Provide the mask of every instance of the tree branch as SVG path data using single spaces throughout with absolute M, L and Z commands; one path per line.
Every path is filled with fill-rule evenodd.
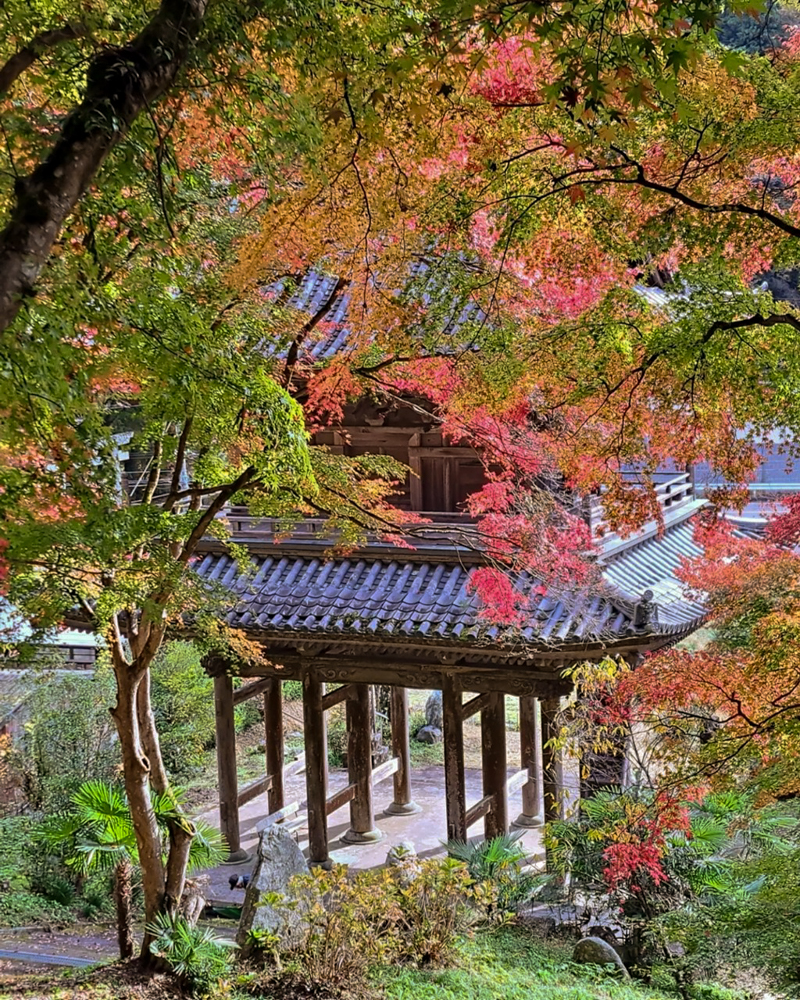
M 39 57 L 45 50 L 55 47 L 63 42 L 81 37 L 86 33 L 86 26 L 82 24 L 68 25 L 64 27 L 45 31 L 38 34 L 25 46 L 9 58 L 0 69 L 0 95 L 5 94 L 13 85 L 22 73 L 26 71 Z
M 0 235 L 0 332 L 14 321 L 26 298 L 30 297 L 62 226 L 99 171 L 107 156 L 141 113 L 154 104 L 172 87 L 202 29 L 209 0 L 161 0 L 160 6 L 144 29 L 126 45 L 100 49 L 87 67 L 85 96 L 64 121 L 60 134 L 49 154 L 28 177 L 16 180 L 15 199 L 7 226 Z

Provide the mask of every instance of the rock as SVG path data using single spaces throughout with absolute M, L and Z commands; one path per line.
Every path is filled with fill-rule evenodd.
M 409 841 L 402 841 L 387 851 L 386 864 L 392 871 L 393 876 L 398 883 L 404 887 L 409 886 L 421 872 L 421 867 L 414 844 Z
M 572 957 L 574 962 L 584 964 L 608 965 L 613 964 L 625 978 L 631 978 L 622 960 L 614 947 L 598 937 L 591 936 L 583 938 L 576 944 Z
M 442 692 L 438 690 L 433 690 L 426 701 L 425 709 L 426 727 L 431 727 L 441 731 L 443 728 Z
M 435 744 L 442 741 L 442 729 L 426 725 L 419 730 L 416 734 L 415 739 L 419 742 L 427 744 Z
M 396 866 L 409 857 L 416 857 L 417 854 L 414 843 L 406 839 L 391 847 L 387 853 L 386 862 L 387 866 Z
M 250 949 L 248 938 L 250 930 L 264 929 L 279 936 L 281 949 L 291 949 L 302 945 L 307 933 L 305 910 L 302 901 L 297 906 L 289 907 L 260 904 L 263 894 L 278 893 L 288 901 L 296 899 L 288 885 L 295 875 L 308 873 L 308 866 L 298 845 L 290 832 L 280 825 L 272 825 L 262 832 L 259 842 L 255 868 L 247 886 L 237 936 L 237 943 L 246 955 Z

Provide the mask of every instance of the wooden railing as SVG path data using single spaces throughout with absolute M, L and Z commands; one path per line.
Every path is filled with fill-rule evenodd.
M 656 500 L 664 516 L 677 508 L 687 505 L 696 499 L 694 483 L 692 475 L 689 471 L 669 476 L 656 484 L 655 489 Z M 588 505 L 588 521 L 594 538 L 602 538 L 608 535 L 610 529 L 604 512 L 602 495 L 590 497 Z M 634 480 L 630 480 L 632 486 L 643 485 Z
M 338 534 L 329 530 L 327 518 L 321 517 L 306 518 L 295 521 L 251 515 L 246 508 L 234 508 L 218 516 L 227 522 L 234 540 L 251 545 L 293 544 L 300 545 L 335 545 Z M 404 535 L 415 549 L 478 549 L 480 542 L 480 535 L 474 519 L 454 513 L 418 512 L 424 522 L 402 525 L 394 529 L 387 525 L 386 534 Z M 365 544 L 369 547 L 386 547 L 394 544 L 374 532 L 368 532 Z

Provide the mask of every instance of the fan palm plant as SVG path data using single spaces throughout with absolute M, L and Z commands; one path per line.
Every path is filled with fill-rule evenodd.
M 497 891 L 499 908 L 504 911 L 515 909 L 529 900 L 531 896 L 543 886 L 546 880 L 545 876 L 534 874 L 525 868 L 528 852 L 520 841 L 522 830 L 478 842 L 448 841 L 446 845 L 448 853 L 451 857 L 465 864 L 470 876 L 476 883 L 491 883 Z
M 132 958 L 134 952 L 132 900 L 133 874 L 138 862 L 135 832 L 128 803 L 122 790 L 106 782 L 94 780 L 84 783 L 72 798 L 72 810 L 52 820 L 45 829 L 43 836 L 50 845 L 62 851 L 67 866 L 84 876 L 97 871 L 113 871 L 114 896 L 120 957 L 124 959 Z M 188 870 L 193 871 L 218 864 L 228 856 L 224 840 L 218 831 L 200 821 L 195 823 L 196 833 L 191 845 Z M 152 801 L 154 813 L 166 839 L 168 822 L 177 809 L 174 799 L 154 795 Z

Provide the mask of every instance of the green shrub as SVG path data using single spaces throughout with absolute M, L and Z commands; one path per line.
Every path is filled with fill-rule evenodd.
M 34 880 L 32 884 L 32 889 L 41 896 L 66 908 L 72 907 L 76 897 L 76 889 L 74 884 L 63 875 L 53 872 L 48 872 L 43 876 Z
M 339 768 L 345 766 L 346 760 L 348 737 L 344 714 L 340 712 L 329 717 L 327 730 L 328 740 L 328 762 L 330 767 Z
M 417 732 L 426 725 L 426 721 L 425 712 L 421 710 L 414 710 L 409 713 L 409 734 L 412 739 L 416 736 Z
M 230 949 L 236 948 L 234 941 L 216 936 L 210 928 L 191 927 L 183 916 L 173 917 L 161 914 L 147 928 L 154 938 L 150 945 L 151 952 L 164 960 L 184 984 L 195 994 L 206 995 L 217 985 L 218 980 L 226 975 L 230 968 Z
M 79 910 L 83 918 L 90 921 L 102 916 L 112 916 L 114 911 L 113 900 L 113 877 L 107 873 L 99 873 L 88 881 L 80 895 L 79 904 Z
M 34 811 L 54 812 L 67 807 L 71 796 L 88 776 L 103 780 L 112 780 L 119 766 L 119 751 L 115 728 L 108 709 L 114 702 L 114 682 L 109 669 L 101 667 L 91 676 L 42 674 L 27 704 L 28 718 L 15 749 L 15 769 L 22 777 L 23 794 Z
M 283 682 L 283 697 L 288 701 L 297 701 L 302 699 L 303 693 L 303 686 L 301 681 L 294 680 L 291 680 Z
M 243 702 L 234 708 L 234 723 L 236 732 L 241 733 L 255 725 L 261 723 L 262 717 L 258 698 L 254 697 Z
M 502 911 L 515 911 L 525 904 L 545 884 L 547 877 L 526 871 L 527 853 L 520 841 L 523 833 L 519 831 L 476 843 L 449 841 L 447 847 L 449 855 L 465 864 L 472 879 L 478 883 L 492 885 L 497 895 L 497 906 Z
M 304 899 L 310 929 L 305 945 L 292 957 L 305 978 L 332 986 L 340 986 L 363 977 L 370 965 L 384 963 L 413 964 L 420 967 L 445 965 L 452 956 L 458 935 L 482 914 L 483 894 L 474 887 L 465 866 L 451 859 L 428 859 L 420 862 L 418 874 L 411 881 L 398 877 L 398 871 L 390 868 L 352 872 L 339 864 L 330 871 L 318 869 L 307 875 L 295 877 L 291 884 L 293 899 Z M 296 903 L 285 903 L 287 909 L 293 909 Z
M 44 823 L 27 815 L 0 820 L 0 926 L 44 922 L 66 922 L 74 918 L 70 909 L 76 897 L 76 879 L 63 863 L 57 852 L 53 852 L 41 839 Z
M 25 890 L 16 890 L 8 892 L 0 892 L 0 926 L 10 927 L 37 924 L 69 924 L 75 920 L 73 911 L 54 901 L 46 899 L 38 894 Z

